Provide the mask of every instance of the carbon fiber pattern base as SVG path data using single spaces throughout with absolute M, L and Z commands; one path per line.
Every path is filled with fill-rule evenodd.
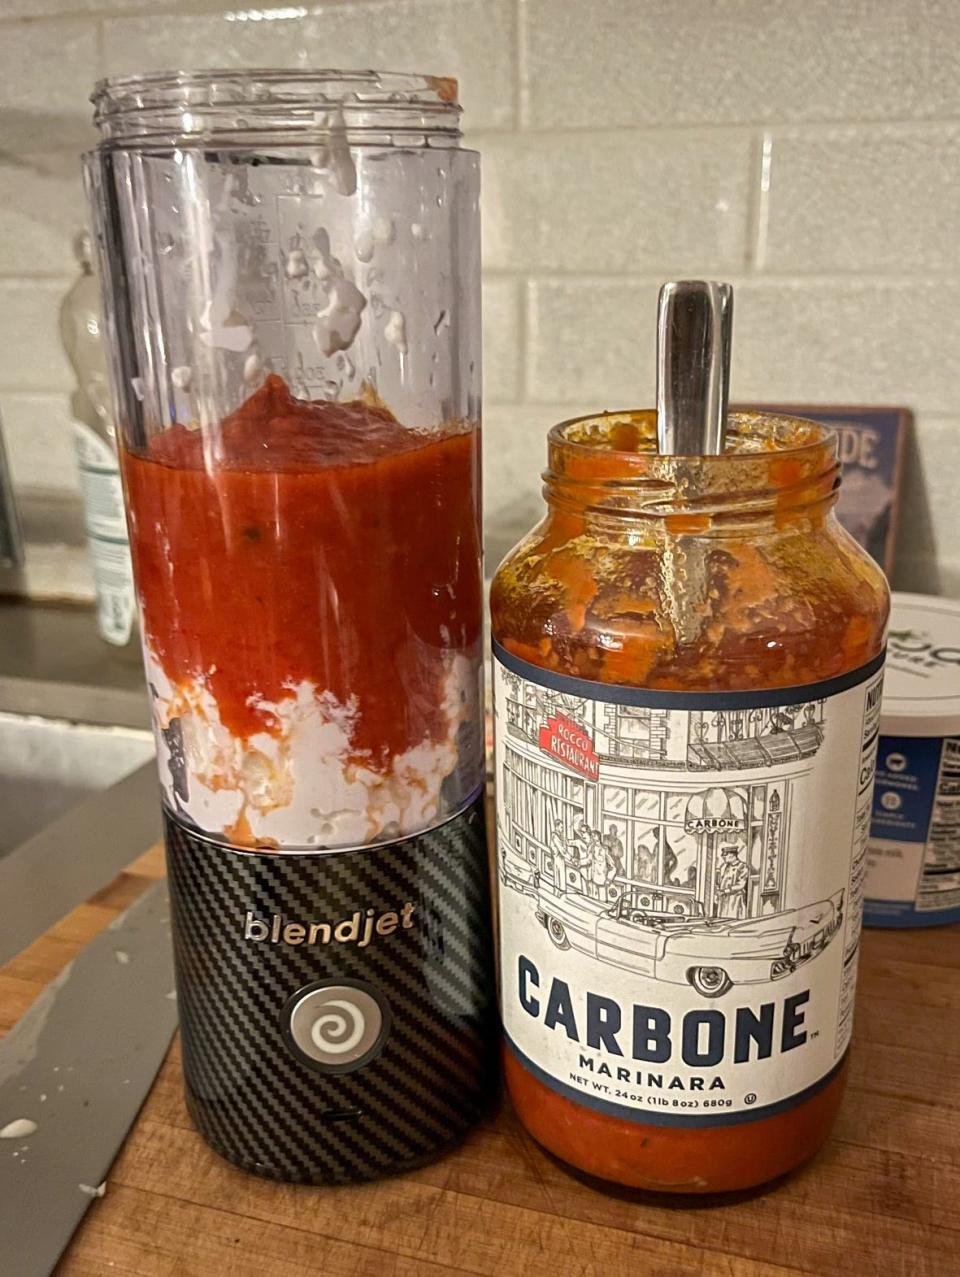
M 427 1161 L 458 1140 L 488 1107 L 498 1086 L 497 1041 L 483 800 L 434 831 L 378 849 L 321 855 L 246 854 L 197 836 L 166 813 L 165 822 L 185 1078 L 189 1110 L 201 1134 L 224 1158 L 254 1173 L 294 1183 L 340 1183 L 377 1177 Z M 287 1046 L 280 1028 L 285 1003 L 306 984 L 333 979 L 372 985 L 389 1007 L 390 1030 L 378 1056 L 354 1072 L 332 1075 L 312 1069 Z M 303 923 L 349 918 L 356 910 L 395 911 L 414 901 L 413 927 L 374 937 L 367 948 L 339 942 L 294 946 L 244 938 L 246 912 Z

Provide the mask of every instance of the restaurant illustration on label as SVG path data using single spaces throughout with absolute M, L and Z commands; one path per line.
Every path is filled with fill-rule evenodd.
M 764 709 L 692 711 L 607 704 L 551 691 L 504 669 L 507 710 L 503 797 L 499 814 L 499 877 L 505 887 L 529 896 L 536 917 L 558 949 L 580 949 L 606 963 L 665 981 L 691 986 L 705 998 L 717 998 L 736 984 L 762 983 L 788 974 L 823 951 L 842 925 L 844 889 L 814 903 L 791 899 L 787 885 L 793 773 L 818 753 L 825 733 L 824 700 Z M 716 783 L 709 772 L 775 768 L 777 778 L 740 784 Z M 671 768 L 677 775 L 653 787 L 639 773 Z

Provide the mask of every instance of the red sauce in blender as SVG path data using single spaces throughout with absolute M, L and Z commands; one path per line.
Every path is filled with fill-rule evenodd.
M 425 741 L 439 742 L 449 729 L 443 705 L 444 650 L 466 651 L 479 640 L 480 592 L 477 510 L 478 457 L 475 433 L 464 430 L 418 431 L 404 427 L 381 405 L 296 400 L 279 377 L 273 376 L 214 430 L 175 425 L 152 438 L 143 452 L 124 452 L 123 467 L 131 517 L 131 545 L 148 643 L 173 684 L 203 676 L 217 702 L 222 723 L 240 739 L 276 726 L 265 703 L 280 701 L 305 680 L 356 710 L 351 757 L 374 769 L 387 770 L 393 757 Z

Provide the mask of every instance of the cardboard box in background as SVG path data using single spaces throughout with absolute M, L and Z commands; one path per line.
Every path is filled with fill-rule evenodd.
M 889 578 L 894 566 L 896 528 L 904 446 L 912 416 L 909 410 L 897 407 L 794 404 L 749 405 L 749 409 L 808 418 L 837 431 L 840 440 L 839 449 L 844 473 L 836 512 L 844 528 L 875 558 Z

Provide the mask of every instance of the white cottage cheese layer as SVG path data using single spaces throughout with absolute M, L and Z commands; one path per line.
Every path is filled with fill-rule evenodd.
M 154 653 L 147 648 L 145 659 L 151 688 L 161 781 L 169 807 L 207 833 L 243 844 L 257 842 L 283 849 L 350 847 L 404 836 L 427 828 L 442 818 L 441 787 L 458 762 L 456 740 L 459 726 L 475 712 L 476 688 L 471 662 L 462 655 L 448 654 L 442 701 L 449 727 L 440 742 L 426 740 L 394 758 L 388 771 L 379 771 L 350 760 L 352 731 L 357 712 L 355 700 L 342 704 L 307 680 L 289 687 L 289 695 L 276 702 L 255 702 L 276 719 L 276 730 L 242 738 L 233 736 L 221 722 L 217 704 L 204 677 L 172 686 Z

